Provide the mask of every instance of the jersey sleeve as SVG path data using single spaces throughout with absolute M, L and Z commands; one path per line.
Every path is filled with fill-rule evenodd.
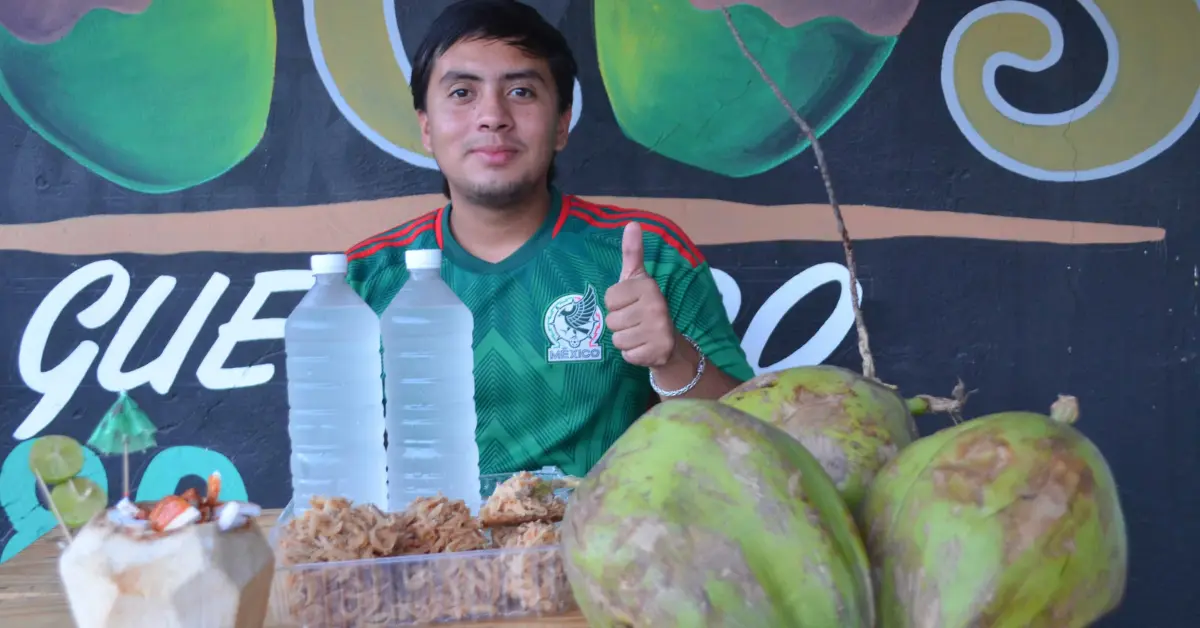
M 350 286 L 377 314 L 381 314 L 379 282 L 380 266 L 379 261 L 373 257 L 351 259 L 347 266 L 346 281 Z
M 731 377 L 743 381 L 755 377 L 740 342 L 725 311 L 722 295 L 719 291 L 708 263 L 704 261 L 694 267 L 689 264 L 671 265 L 672 270 L 663 282 L 665 295 L 677 328 L 680 332 L 695 340 L 710 362 Z
M 364 300 L 370 302 L 366 293 L 367 283 L 371 275 L 368 260 L 350 260 L 347 265 L 346 281 Z
M 436 231 L 438 227 L 439 210 L 422 215 L 390 230 L 373 236 L 348 248 L 345 252 L 348 264 L 346 281 L 372 308 L 377 314 L 381 314 L 407 278 L 404 251 L 413 246 L 432 246 L 437 242 Z
M 346 283 L 374 310 L 377 315 L 381 314 L 407 278 L 407 271 L 404 265 L 402 256 L 388 251 L 365 257 L 349 259 L 346 277 Z

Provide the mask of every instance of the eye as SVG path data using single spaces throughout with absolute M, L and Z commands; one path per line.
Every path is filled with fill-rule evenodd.
M 518 87 L 513 89 L 510 93 L 520 98 L 530 98 L 534 96 L 534 93 L 532 89 L 525 87 Z
M 464 88 L 458 88 L 449 93 L 451 98 L 466 98 L 469 94 L 468 90 Z

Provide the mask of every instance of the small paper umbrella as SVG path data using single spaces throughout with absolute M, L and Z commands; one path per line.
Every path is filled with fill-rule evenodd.
M 157 445 L 153 435 L 157 430 L 146 414 L 125 391 L 120 391 L 118 398 L 106 413 L 87 441 L 88 446 L 105 455 L 123 455 L 123 487 L 125 497 L 129 495 L 129 470 L 128 453 L 146 450 Z

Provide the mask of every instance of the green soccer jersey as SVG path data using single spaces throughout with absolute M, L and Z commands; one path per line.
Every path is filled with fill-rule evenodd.
M 605 322 L 604 292 L 618 280 L 622 262 L 623 226 L 634 220 L 643 227 L 646 268 L 662 289 L 678 329 L 695 340 L 713 365 L 742 381 L 754 376 L 726 313 L 709 266 L 698 249 L 678 226 L 661 216 L 647 212 L 600 206 L 554 190 L 546 222 L 529 241 L 501 263 L 488 263 L 467 253 L 455 240 L 449 228 L 450 204 L 350 247 L 348 282 L 378 314 L 383 312 L 407 278 L 404 250 L 438 248 L 443 251 L 442 277 L 474 315 L 474 367 L 481 474 L 504 473 L 554 465 L 573 475 L 583 476 L 617 438 L 648 408 L 654 395 L 646 368 L 628 364 L 613 346 Z

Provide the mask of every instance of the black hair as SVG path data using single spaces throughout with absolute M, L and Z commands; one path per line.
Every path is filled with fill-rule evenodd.
M 436 60 L 452 46 L 461 41 L 471 39 L 503 41 L 547 62 L 556 88 L 559 114 L 565 113 L 573 104 L 573 93 L 577 70 L 577 64 L 563 34 L 546 20 L 532 7 L 516 0 L 461 0 L 446 8 L 434 21 L 414 54 L 410 83 L 414 109 L 424 112 L 433 67 Z M 555 170 L 552 160 L 548 174 L 548 185 L 554 180 Z M 450 196 L 448 183 L 443 176 L 443 195 Z

